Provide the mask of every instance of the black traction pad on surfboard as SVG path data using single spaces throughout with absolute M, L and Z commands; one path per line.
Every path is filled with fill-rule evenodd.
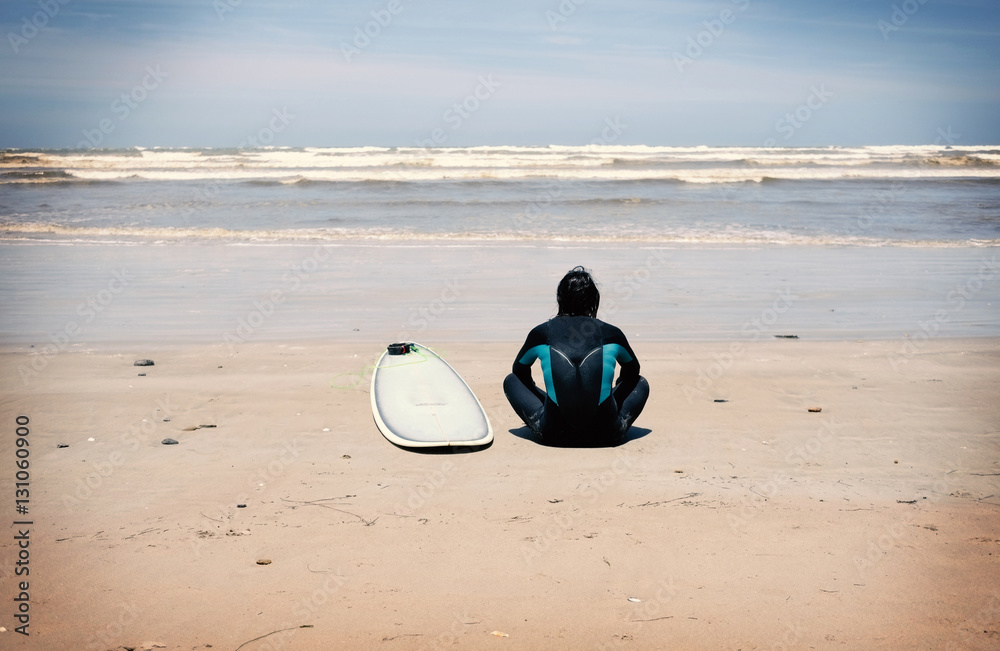
M 407 343 L 394 343 L 387 346 L 387 351 L 389 355 L 402 355 L 406 354 L 410 352 L 410 346 L 413 344 Z

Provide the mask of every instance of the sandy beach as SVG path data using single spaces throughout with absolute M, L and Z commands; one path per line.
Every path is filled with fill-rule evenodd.
M 424 341 L 444 355 L 476 391 L 497 431 L 492 447 L 471 453 L 421 454 L 394 447 L 375 429 L 369 403 L 369 371 L 384 342 L 249 342 L 232 351 L 225 345 L 121 346 L 59 353 L 29 382 L 18 374 L 32 353 L 10 347 L 2 355 L 3 418 L 8 430 L 0 446 L 6 466 L 15 463 L 16 418 L 30 421 L 30 513 L 0 543 L 8 623 L 18 581 L 28 580 L 29 636 L 2 632 L 4 648 L 165 649 L 555 649 L 996 648 L 1000 641 L 1000 409 L 997 405 L 1000 340 L 943 338 L 918 341 L 820 341 L 772 339 L 741 343 L 699 342 L 636 344 L 653 395 L 624 446 L 601 449 L 555 449 L 536 444 L 510 411 L 499 385 L 518 344 Z M 30 539 L 30 576 L 12 576 L 23 530 Z M 3 494 L 14 497 L 13 473 L 3 473 Z M 143 357 L 156 361 L 150 368 L 132 366 Z
M 0 651 L 741 651 L 1000 650 L 1000 1 L 768 2 L 423 2 L 7 0 L 0 5 L 5 37 L 0 110 Z M 459 442 L 483 441 L 481 415 L 444 412 L 461 383 L 432 373 L 423 352 L 395 358 L 372 392 L 373 364 L 394 342 L 415 342 L 447 361 L 475 393 L 495 437 L 479 448 L 408 449 L 391 441 L 418 420 Z M 553 422 L 597 433 L 616 411 L 632 427 L 618 446 L 561 448 L 541 443 L 515 413 L 537 423 L 537 407 L 504 383 L 522 346 Z

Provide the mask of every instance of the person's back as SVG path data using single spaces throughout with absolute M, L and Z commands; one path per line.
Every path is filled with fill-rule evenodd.
M 514 363 L 511 375 L 505 380 L 504 390 L 512 406 L 530 428 L 547 443 L 570 445 L 614 444 L 620 442 L 646 402 L 649 386 L 639 374 L 639 362 L 621 330 L 596 318 L 600 295 L 589 273 L 579 266 L 564 277 L 557 292 L 559 315 L 532 329 Z M 531 366 L 538 359 L 546 387 L 543 393 L 531 379 Z M 616 364 L 621 366 L 618 383 L 613 382 Z

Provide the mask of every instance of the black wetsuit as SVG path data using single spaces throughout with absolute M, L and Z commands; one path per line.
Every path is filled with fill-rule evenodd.
M 548 443 L 560 445 L 607 445 L 621 442 L 631 424 L 640 413 L 648 396 L 648 383 L 639 374 L 640 365 L 625 336 L 618 328 L 594 318 L 582 316 L 558 316 L 532 329 L 513 364 L 513 372 L 504 381 L 504 390 L 513 408 L 534 433 Z M 536 387 L 531 375 L 531 366 L 537 359 L 540 364 L 546 391 Z M 622 367 L 616 384 L 614 378 L 616 363 Z

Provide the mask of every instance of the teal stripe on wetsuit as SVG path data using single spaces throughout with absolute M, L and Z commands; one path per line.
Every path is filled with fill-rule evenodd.
M 624 347 L 618 344 L 605 344 L 602 351 L 603 357 L 603 367 L 601 393 L 598 404 L 602 404 L 611 394 L 613 386 L 614 376 L 616 361 L 620 360 L 623 364 L 631 362 L 633 358 Z
M 628 363 L 634 360 L 625 348 L 618 344 L 607 344 L 602 347 L 603 362 L 601 391 L 599 399 L 599 404 L 603 403 L 611 394 L 613 386 L 616 362 Z M 548 345 L 538 345 L 528 350 L 518 362 L 530 367 L 537 358 L 540 363 L 547 395 L 558 406 L 558 402 L 552 377 L 551 362 L 551 352 Z
M 558 405 L 554 384 L 552 378 L 551 361 L 550 357 L 551 353 L 548 345 L 538 345 L 528 350 L 518 362 L 529 367 L 537 359 L 539 360 L 543 376 L 544 383 L 547 394 L 554 404 Z

